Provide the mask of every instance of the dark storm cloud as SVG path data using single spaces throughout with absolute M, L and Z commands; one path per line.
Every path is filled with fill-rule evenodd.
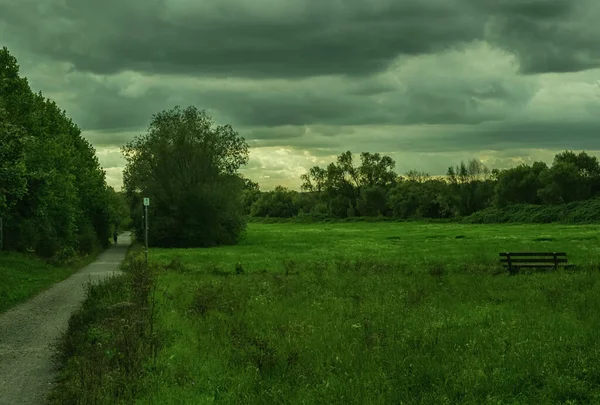
M 510 17 L 519 16 L 536 20 L 557 19 L 563 19 L 571 15 L 578 0 L 484 0 L 468 0 L 466 1 L 471 7 L 492 15 Z
M 387 1 L 364 2 L 358 1 L 332 2 L 305 0 L 297 2 L 258 2 L 249 7 L 250 2 L 218 1 L 192 2 L 132 1 L 54 0 L 46 7 L 35 6 L 32 0 L 9 5 L 7 16 L 17 33 L 24 36 L 22 44 L 48 56 L 73 63 L 76 69 L 104 73 L 112 73 L 126 69 L 164 73 L 197 73 L 221 76 L 272 77 L 288 77 L 333 74 L 360 75 L 382 70 L 399 53 L 414 54 L 434 52 L 461 41 L 469 41 L 482 35 L 483 21 L 479 16 L 457 7 L 457 1 Z M 44 35 L 32 37 L 39 31 Z
M 174 107 L 164 102 L 167 98 L 166 92 L 162 90 L 152 89 L 140 97 L 129 97 L 119 94 L 117 89 L 111 86 L 95 83 L 80 89 L 72 102 L 63 103 L 71 113 L 78 125 L 87 130 L 102 131 L 107 134 L 147 127 L 153 114 L 167 108 Z M 108 136 L 108 139 L 116 139 L 116 135 Z M 74 108 L 68 109 L 68 104 L 72 104 Z M 87 106 L 81 109 L 77 106 Z
M 578 150 L 600 150 L 600 119 L 581 122 L 553 120 L 544 122 L 529 122 L 517 121 L 497 123 L 487 123 L 474 127 L 458 126 L 454 127 L 450 126 L 433 131 L 428 135 L 402 137 L 400 132 L 396 139 L 387 139 L 382 141 L 387 145 L 403 150 L 409 150 L 417 152 L 449 152 L 511 149 L 516 147 L 525 149 L 530 148 L 536 149 L 559 150 L 569 149 Z
M 357 127 L 349 131 L 340 132 L 334 136 L 328 136 L 320 127 L 313 128 L 305 136 L 283 140 L 275 138 L 260 140 L 260 146 L 274 147 L 283 146 L 300 150 L 312 150 L 320 149 L 331 155 L 350 149 L 356 153 L 364 151 L 378 151 L 386 153 L 450 153 L 465 152 L 475 154 L 482 150 L 495 151 L 522 149 L 551 150 L 600 150 L 600 118 L 595 120 L 577 121 L 573 120 L 565 121 L 557 119 L 542 121 L 530 121 L 514 119 L 506 122 L 486 123 L 475 126 L 467 125 L 419 126 Z
M 525 104 L 533 93 L 533 89 L 523 85 L 518 81 L 474 78 L 468 82 L 454 81 L 441 78 L 432 78 L 427 82 L 417 79 L 410 83 L 410 78 L 402 88 L 390 89 L 383 93 L 374 93 L 370 96 L 353 94 L 352 89 L 345 89 L 341 83 L 327 87 L 326 83 L 314 85 L 301 92 L 302 86 L 290 86 L 263 91 L 244 88 L 219 89 L 216 85 L 186 88 L 152 87 L 138 95 L 125 95 L 119 87 L 120 81 L 113 83 L 95 83 L 81 86 L 81 90 L 65 106 L 73 115 L 81 126 L 90 130 L 126 130 L 130 128 L 147 127 L 153 114 L 178 104 L 192 104 L 208 109 L 217 124 L 230 123 L 236 127 L 269 127 L 278 128 L 278 132 L 260 133 L 252 132 L 253 136 L 285 139 L 302 135 L 304 125 L 334 125 L 338 126 L 392 124 L 476 124 L 495 119 L 505 118 L 509 110 L 514 110 Z M 178 94 L 179 100 L 170 99 L 171 93 Z M 486 103 L 492 102 L 494 108 L 487 108 Z M 76 109 L 81 105 L 89 106 L 85 109 Z M 76 110 L 70 109 L 68 104 L 72 104 Z
M 595 120 L 579 121 L 556 119 L 543 122 L 510 122 L 486 125 L 478 129 L 479 134 L 472 134 L 465 139 L 465 143 L 474 147 L 484 148 L 488 145 L 493 146 L 497 149 L 502 149 L 518 145 L 523 148 L 551 149 L 600 150 L 600 113 Z
M 195 2 L 191 0 L 169 1 L 153 0 L 109 1 L 83 0 L 50 0 L 41 4 L 33 0 L 9 1 L 1 0 L 3 17 L 10 25 L 9 40 L 38 53 L 72 63 L 76 69 L 106 74 L 129 69 L 157 73 L 180 73 L 246 77 L 301 77 L 332 74 L 365 75 L 384 70 L 396 56 L 432 53 L 478 39 L 485 39 L 518 55 L 525 73 L 553 71 L 575 71 L 599 65 L 600 50 L 593 35 L 598 29 L 585 23 L 599 20 L 597 0 L 413 0 L 343 1 L 333 2 L 318 0 L 244 2 L 229 0 Z
M 486 40 L 517 55 L 520 63 L 520 71 L 525 74 L 572 72 L 600 67 L 600 49 L 598 45 L 600 13 L 600 2 L 596 0 L 530 0 L 526 1 L 508 0 L 493 3 L 483 1 L 482 5 L 493 12 L 487 28 Z

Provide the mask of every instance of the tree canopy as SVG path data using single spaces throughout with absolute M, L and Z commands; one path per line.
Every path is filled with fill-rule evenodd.
M 136 232 L 140 235 L 143 230 L 142 214 L 142 199 L 148 196 L 151 200 L 151 221 L 152 237 L 149 242 L 152 246 L 175 247 L 209 246 L 236 243 L 245 228 L 243 190 L 249 183 L 238 174 L 238 169 L 248 161 L 248 147 L 244 139 L 229 125 L 216 126 L 205 111 L 192 106 L 182 109 L 178 106 L 153 115 L 146 134 L 138 136 L 121 149 L 127 163 L 124 172 L 124 187 L 133 215 Z
M 27 79 L 20 77 L 17 61 L 5 47 L 0 52 L 0 215 L 4 222 L 4 248 L 22 251 L 32 251 L 43 257 L 66 260 L 78 254 L 90 254 L 98 245 L 107 246 L 109 230 L 117 223 L 109 211 L 109 201 L 116 193 L 106 185 L 104 170 L 99 165 L 94 149 L 89 142 L 82 137 L 80 130 L 53 101 L 30 89 Z

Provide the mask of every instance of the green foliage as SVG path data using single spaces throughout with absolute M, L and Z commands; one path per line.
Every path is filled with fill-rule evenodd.
M 289 218 L 298 214 L 298 208 L 294 201 L 298 193 L 289 190 L 278 185 L 274 191 L 262 193 L 258 199 L 252 204 L 250 213 L 252 216 L 267 217 Z
M 136 234 L 141 235 L 143 231 L 142 210 L 142 198 L 147 197 L 151 198 L 152 237 L 149 242 L 153 246 L 175 247 L 208 246 L 236 243 L 245 229 L 243 189 L 252 190 L 251 183 L 242 179 L 237 172 L 240 166 L 246 164 L 248 159 L 248 147 L 244 139 L 228 125 L 215 127 L 211 118 L 204 112 L 191 106 L 183 110 L 178 107 L 153 115 L 147 134 L 137 137 L 121 150 L 127 162 L 124 172 L 124 185 Z
M 347 151 L 338 156 L 336 160 L 324 168 L 316 166 L 301 176 L 301 193 L 286 190 L 287 195 L 277 191 L 265 193 L 253 192 L 252 199 L 247 199 L 245 213 L 255 217 L 286 218 L 297 216 L 301 222 L 326 219 L 346 220 L 357 217 L 385 217 L 401 219 L 458 219 L 472 215 L 474 221 L 490 222 L 495 216 L 504 217 L 514 210 L 519 211 L 519 222 L 562 221 L 561 217 L 551 214 L 562 210 L 548 209 L 541 213 L 539 208 L 528 210 L 534 216 L 527 220 L 525 211 L 519 207 L 523 204 L 534 204 L 548 206 L 573 202 L 581 202 L 600 195 L 600 164 L 597 159 L 582 152 L 565 151 L 557 154 L 551 167 L 543 162 L 534 162 L 531 166 L 523 164 L 504 170 L 495 169 L 490 171 L 482 162 L 474 159 L 449 167 L 445 176 L 434 177 L 412 169 L 403 176 L 398 176 L 394 171 L 395 163 L 390 157 L 377 154 L 361 153 L 361 164 L 356 166 L 351 153 Z M 515 209 L 499 210 L 495 208 L 511 207 Z
M 241 176 L 244 183 L 244 188 L 242 193 L 242 197 L 244 210 L 244 215 L 250 215 L 251 213 L 252 206 L 261 196 L 260 188 L 258 184 L 242 176 Z
M 500 208 L 491 207 L 475 213 L 463 220 L 466 223 L 477 223 L 481 224 L 492 223 L 550 223 L 581 224 L 591 224 L 600 222 L 600 197 L 587 200 L 572 202 L 572 203 L 556 205 L 528 205 L 524 204 L 512 205 Z
M 111 187 L 108 188 L 109 194 L 108 206 L 109 214 L 109 220 L 113 230 L 123 230 L 131 228 L 131 218 L 130 209 L 125 194 L 122 192 L 117 192 Z
M 547 172 L 548 168 L 546 164 L 537 161 L 533 166 L 521 165 L 498 173 L 497 182 L 495 188 L 495 194 L 496 206 L 502 207 L 511 204 L 537 204 L 541 203 L 540 192 L 544 184 L 541 176 Z
M 41 256 L 56 261 L 67 260 L 78 254 L 89 254 L 100 245 L 106 246 L 108 242 L 109 221 L 107 204 L 109 195 L 105 180 L 105 173 L 100 167 L 93 148 L 81 135 L 81 131 L 54 102 L 31 90 L 26 79 L 19 77 L 19 67 L 15 58 L 4 47 L 0 52 L 0 216 L 4 221 L 4 249 L 23 251 L 32 251 Z

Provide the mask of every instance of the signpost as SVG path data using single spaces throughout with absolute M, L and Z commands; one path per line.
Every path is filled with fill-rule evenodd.
M 148 207 L 150 204 L 150 199 L 148 198 L 143 198 L 144 211 L 145 231 L 145 259 L 147 265 L 148 259 Z

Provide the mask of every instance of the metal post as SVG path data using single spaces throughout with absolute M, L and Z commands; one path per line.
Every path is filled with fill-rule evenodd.
M 146 265 L 148 261 L 148 206 L 146 206 L 148 205 L 144 206 L 145 210 L 145 216 L 144 214 L 145 220 L 145 255 Z

